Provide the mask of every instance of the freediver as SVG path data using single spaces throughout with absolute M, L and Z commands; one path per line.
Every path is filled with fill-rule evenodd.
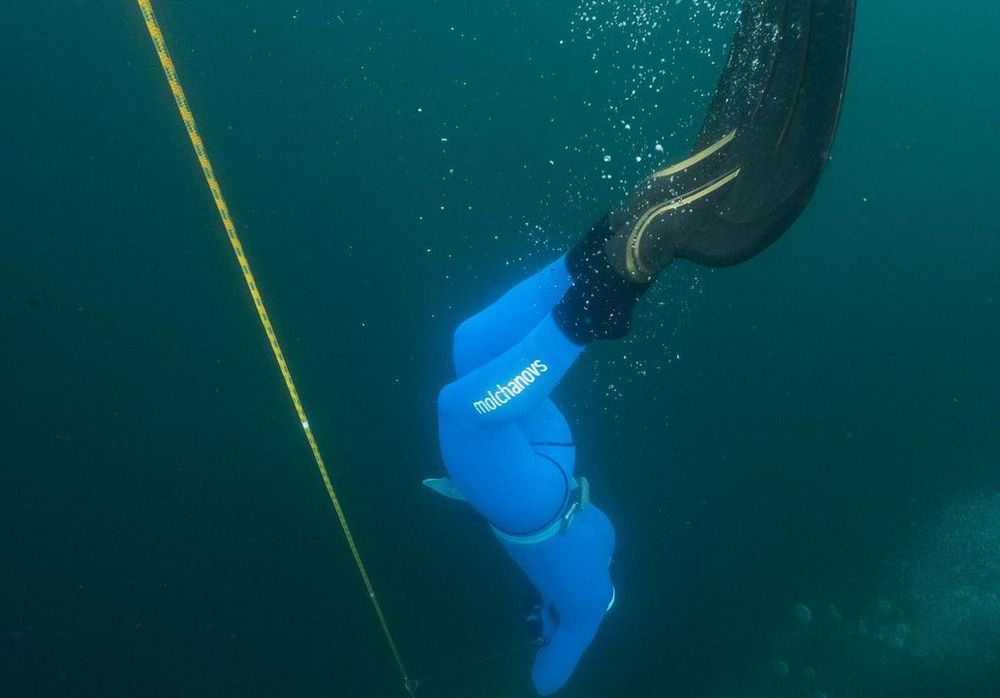
M 535 620 L 544 640 L 534 659 L 532 678 L 537 692 L 546 696 L 560 689 L 570 677 L 616 597 L 609 570 L 616 533 L 606 515 L 590 501 L 587 482 L 574 474 L 575 448 L 569 425 L 549 396 L 592 341 L 622 338 L 629 332 L 633 307 L 662 271 L 676 258 L 710 266 L 730 266 L 749 259 L 778 238 L 795 220 L 810 199 L 832 145 L 845 86 L 854 19 L 855 0 L 743 0 L 728 60 L 690 157 L 652 173 L 620 207 L 603 216 L 572 249 L 508 291 L 493 304 L 461 323 L 453 335 L 453 360 L 457 378 L 441 390 L 438 401 L 440 448 L 449 477 L 424 482 L 440 493 L 465 500 L 488 521 L 498 541 L 528 577 L 540 597 Z

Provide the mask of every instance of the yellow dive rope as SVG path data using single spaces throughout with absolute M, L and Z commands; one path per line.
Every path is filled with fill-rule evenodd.
M 294 382 L 255 280 L 206 151 L 165 43 L 164 38 L 149 0 L 137 0 L 156 51 L 193 147 L 248 288 L 295 410 L 303 429 L 317 467 L 346 539 L 389 647 L 400 672 L 406 689 L 414 696 L 418 683 L 407 674 L 383 612 L 335 491 Z

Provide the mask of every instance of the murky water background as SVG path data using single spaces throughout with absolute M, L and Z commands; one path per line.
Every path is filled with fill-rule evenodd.
M 847 102 L 831 164 L 810 207 L 787 237 L 749 264 L 719 272 L 677 265 L 645 299 L 629 341 L 595 346 L 556 396 L 579 435 L 579 467 L 618 529 L 617 604 L 565 696 L 996 696 L 1000 486 L 998 263 L 993 128 L 998 121 L 997 8 L 977 0 L 955 7 L 934 3 L 861 3 Z M 132 3 L 6 4 L 0 11 L 0 328 L 0 560 L 0 696 L 400 696 L 399 682 L 289 406 L 142 25 Z M 556 255 L 651 167 L 684 154 L 709 98 L 735 18 L 735 2 L 570 1 L 549 3 L 385 2 L 160 2 L 159 16 L 335 480 L 411 672 L 420 679 L 457 668 L 526 640 L 518 609 L 525 584 L 478 522 L 421 490 L 420 477 L 439 473 L 433 400 L 450 373 L 450 329 L 505 288 Z M 528 657 L 524 651 L 426 683 L 424 695 L 529 696 Z

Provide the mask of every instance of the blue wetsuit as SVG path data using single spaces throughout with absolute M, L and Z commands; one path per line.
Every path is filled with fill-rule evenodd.
M 491 524 L 502 546 L 524 571 L 543 599 L 543 644 L 535 659 L 532 676 L 537 691 L 545 696 L 559 689 L 568 679 L 597 630 L 614 596 L 608 568 L 614 547 L 614 531 L 607 517 L 592 504 L 581 508 L 567 523 L 564 519 L 573 506 L 575 449 L 567 421 L 548 396 L 584 349 L 570 341 L 556 325 L 550 311 L 572 284 L 563 256 L 506 293 L 500 300 L 461 324 L 455 333 L 453 351 L 457 380 L 444 388 L 439 395 L 439 431 L 444 463 L 456 488 Z

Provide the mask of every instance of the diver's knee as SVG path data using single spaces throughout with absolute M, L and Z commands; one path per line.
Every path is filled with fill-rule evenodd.
M 458 390 L 454 383 L 449 383 L 440 390 L 437 397 L 437 408 L 439 420 L 453 420 L 458 416 L 459 406 Z
M 480 336 L 482 333 L 481 329 L 477 329 L 474 321 L 477 316 L 473 316 L 460 323 L 453 333 L 452 342 L 452 353 L 453 363 L 459 375 L 464 375 L 475 364 L 477 360 L 481 361 L 482 357 L 476 356 L 477 349 L 481 344 Z

